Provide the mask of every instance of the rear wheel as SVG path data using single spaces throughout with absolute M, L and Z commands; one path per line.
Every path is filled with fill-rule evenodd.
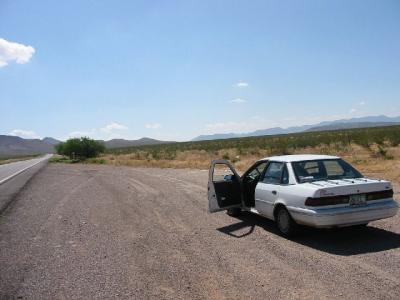
M 236 217 L 240 215 L 241 213 L 241 208 L 235 207 L 233 208 L 231 208 L 227 209 L 227 213 L 229 216 Z
M 296 233 L 297 229 L 297 225 L 290 215 L 286 208 L 282 206 L 278 208 L 277 207 L 276 218 L 276 223 L 279 230 L 282 235 L 286 237 L 290 237 L 294 235 Z

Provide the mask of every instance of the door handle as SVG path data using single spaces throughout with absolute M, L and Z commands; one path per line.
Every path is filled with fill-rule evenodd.
M 272 191 L 272 194 L 275 195 L 277 194 L 277 191 L 273 190 L 275 191 Z

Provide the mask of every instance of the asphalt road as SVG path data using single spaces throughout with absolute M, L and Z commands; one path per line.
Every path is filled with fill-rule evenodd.
M 19 161 L 2 165 L 0 165 L 0 184 L 2 183 L 9 178 L 10 178 L 27 169 L 39 163 L 48 159 L 53 155 L 49 154 L 36 158 L 27 160 Z
M 86 165 L 74 165 L 50 164 L 34 177 L 22 190 L 0 220 L 0 298 L 41 299 L 136 299 L 334 299 L 400 299 L 400 217 L 374 222 L 364 230 L 335 230 L 331 231 L 305 230 L 295 240 L 288 240 L 279 236 L 272 222 L 257 216 L 246 214 L 239 218 L 230 217 L 223 213 L 207 214 L 206 184 L 207 171 L 151 169 Z
M 44 166 L 47 164 L 47 160 L 52 156 L 50 155 L 46 155 L 39 158 L 22 161 L 1 165 L 0 166 L 0 215 L 5 210 L 24 185 Z

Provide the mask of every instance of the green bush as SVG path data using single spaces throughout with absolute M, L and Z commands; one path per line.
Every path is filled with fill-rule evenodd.
M 103 143 L 94 140 L 87 137 L 82 137 L 80 138 L 73 138 L 69 139 L 65 142 L 60 143 L 56 146 L 56 150 L 58 154 L 67 156 L 71 159 L 86 160 L 84 159 L 96 157 L 105 151 L 105 147 Z
M 86 163 L 97 164 L 105 164 L 106 162 L 106 160 L 102 158 L 90 158 L 85 161 Z
M 230 159 L 230 157 L 228 153 L 224 153 L 222 157 L 223 159 L 228 160 Z

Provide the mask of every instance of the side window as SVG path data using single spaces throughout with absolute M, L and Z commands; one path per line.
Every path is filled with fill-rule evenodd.
M 279 184 L 281 183 L 282 173 L 284 169 L 284 164 L 280 162 L 271 162 L 268 166 L 267 170 L 262 181 L 262 182 L 272 184 Z
M 257 179 L 258 180 L 263 173 L 266 167 L 267 163 L 268 162 L 263 162 L 265 163 L 262 163 L 257 166 L 251 171 L 247 174 L 246 179 L 249 180 L 253 180 Z
M 265 163 L 262 163 L 255 168 L 259 171 L 260 175 L 261 174 L 263 173 L 268 163 L 267 162 L 263 162 Z

